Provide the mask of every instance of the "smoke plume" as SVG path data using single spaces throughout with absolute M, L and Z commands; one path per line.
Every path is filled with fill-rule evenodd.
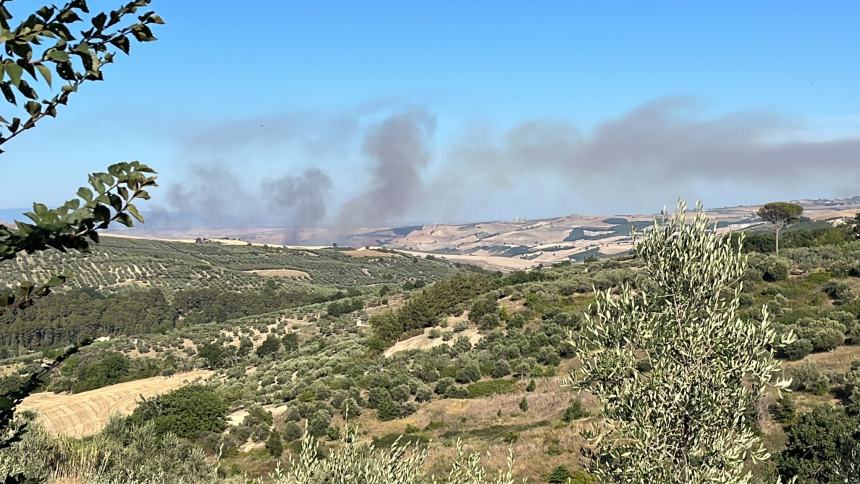
M 425 196 L 421 170 L 428 164 L 431 156 L 428 144 L 435 128 L 435 118 L 424 110 L 412 109 L 391 116 L 370 131 L 364 140 L 362 151 L 372 161 L 369 169 L 371 177 L 366 189 L 343 205 L 335 223 L 336 227 L 351 228 L 382 225 L 410 212 L 416 203 L 423 203 Z

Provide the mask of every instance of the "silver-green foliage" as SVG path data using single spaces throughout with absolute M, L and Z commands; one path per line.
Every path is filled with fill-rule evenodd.
M 357 441 L 355 430 L 348 427 L 342 444 L 332 449 L 324 460 L 318 457 L 319 451 L 317 441 L 306 432 L 302 440 L 302 449 L 298 459 L 291 459 L 290 471 L 284 472 L 279 468 L 272 477 L 277 484 L 351 484 L 355 483 L 374 484 L 513 484 L 515 480 L 512 475 L 513 457 L 509 453 L 507 469 L 491 477 L 481 463 L 481 456 L 477 453 L 466 453 L 458 441 L 457 446 L 457 455 L 445 477 L 428 476 L 422 468 L 427 456 L 427 450 L 395 442 L 390 448 L 378 449 L 371 444 Z
M 765 391 L 771 386 L 784 390 L 789 382 L 775 378 L 780 365 L 773 359 L 775 348 L 792 341 L 792 334 L 780 340 L 772 327 L 765 307 L 760 322 L 738 319 L 740 282 L 748 264 L 739 243 L 716 234 L 700 207 L 689 224 L 684 203 L 679 203 L 676 213 L 662 216 L 636 246 L 636 253 L 644 264 L 648 290 L 638 291 L 624 284 L 618 292 L 601 291 L 580 335 L 572 340 L 583 362 L 580 371 L 570 373 L 574 387 L 589 389 L 601 398 L 603 423 L 591 433 L 594 457 L 590 470 L 603 482 L 721 483 L 751 481 L 751 477 L 743 464 L 770 458 L 755 432 L 755 413 Z
M 208 463 L 202 450 L 171 434 L 159 434 L 151 424 L 133 425 L 119 419 L 113 419 L 103 431 L 89 439 L 82 440 L 52 435 L 35 423 L 30 423 L 28 431 L 19 442 L 0 452 L 0 476 L 22 474 L 35 482 L 56 481 L 94 484 L 111 483 L 141 483 L 154 484 L 211 482 L 215 469 Z

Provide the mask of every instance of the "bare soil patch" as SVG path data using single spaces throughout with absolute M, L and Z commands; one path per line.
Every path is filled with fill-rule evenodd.
M 468 338 L 473 345 L 480 341 L 481 337 L 477 328 L 469 328 L 463 331 L 454 333 L 454 337 L 448 341 L 444 341 L 441 337 L 435 338 L 430 338 L 430 333 L 433 328 L 442 331 L 450 331 L 450 328 L 435 327 L 425 329 L 423 334 L 418 335 L 398 342 L 384 352 L 384 356 L 389 357 L 398 352 L 419 349 L 424 350 L 445 344 L 451 345 L 458 337 L 462 336 Z
M 359 248 L 354 250 L 347 250 L 342 252 L 343 254 L 348 255 L 352 257 L 396 257 L 400 255 L 393 252 L 383 251 L 372 249 Z
M 290 269 L 266 269 L 262 270 L 252 270 L 248 272 L 265 277 L 285 277 L 289 278 L 310 280 L 311 278 L 307 272 Z

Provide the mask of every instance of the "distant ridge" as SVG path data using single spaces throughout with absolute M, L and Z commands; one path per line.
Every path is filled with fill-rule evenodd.
M 360 247 L 369 246 L 390 248 L 420 256 L 432 255 L 460 262 L 466 262 L 494 268 L 519 269 L 571 260 L 578 261 L 591 257 L 611 256 L 628 252 L 633 247 L 632 228 L 643 229 L 653 223 L 654 213 L 634 214 L 570 215 L 528 220 L 522 219 L 464 223 L 440 223 L 363 229 L 350 234 L 337 234 L 329 228 L 308 228 L 290 229 L 269 227 L 173 229 L 156 229 L 144 227 L 129 232 L 137 236 L 160 238 L 185 238 L 230 239 L 252 243 L 297 246 L 327 245 L 336 243 L 342 246 Z M 816 221 L 832 222 L 852 217 L 860 211 L 860 196 L 840 199 L 807 199 L 794 201 L 805 207 L 804 216 Z M 717 230 L 724 232 L 754 229 L 764 223 L 756 214 L 760 204 L 706 209 L 707 214 L 717 225 Z

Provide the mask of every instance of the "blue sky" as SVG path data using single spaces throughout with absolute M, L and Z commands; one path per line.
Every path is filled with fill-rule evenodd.
M 60 116 L 6 146 L 0 207 L 23 206 L 36 199 L 56 203 L 72 194 L 88 173 L 117 160 L 139 159 L 160 169 L 164 187 L 155 194 L 155 205 L 211 206 L 210 220 L 249 215 L 241 210 L 219 215 L 218 206 L 233 209 L 211 193 L 213 185 L 195 185 L 191 174 L 208 166 L 222 189 L 233 182 L 242 196 L 278 198 L 276 180 L 302 186 L 306 169 L 319 169 L 330 182 L 304 200 L 317 194 L 326 206 L 318 221 L 288 215 L 278 223 L 319 223 L 346 218 L 344 207 L 397 202 L 399 209 L 355 223 L 366 225 L 420 221 L 546 216 L 577 212 L 653 212 L 679 196 L 703 199 L 711 206 L 787 198 L 860 194 L 860 168 L 850 168 L 860 130 L 859 2 L 396 2 L 180 1 L 154 0 L 154 7 L 168 23 L 156 30 L 159 42 L 134 47 L 132 55 L 105 69 L 106 82 L 87 85 Z M 404 169 L 416 177 L 415 185 L 394 202 L 372 192 L 374 188 L 398 186 L 373 174 L 402 162 L 367 153 L 368 140 L 376 133 L 397 138 L 417 133 L 417 159 Z M 778 166 L 784 154 L 791 167 L 787 175 L 760 183 L 751 181 Z M 40 172 L 50 176 L 37 190 L 12 180 L 29 178 Z M 248 202 L 256 210 L 279 210 L 270 203 Z M 457 179 L 458 189 L 441 188 L 448 177 Z M 111 8 L 114 3 L 92 0 L 91 8 Z M 710 154 L 728 145 L 724 160 Z M 656 124 L 667 128 L 636 135 Z M 806 171 L 832 171 L 806 178 Z M 269 192 L 258 189 L 268 179 Z

